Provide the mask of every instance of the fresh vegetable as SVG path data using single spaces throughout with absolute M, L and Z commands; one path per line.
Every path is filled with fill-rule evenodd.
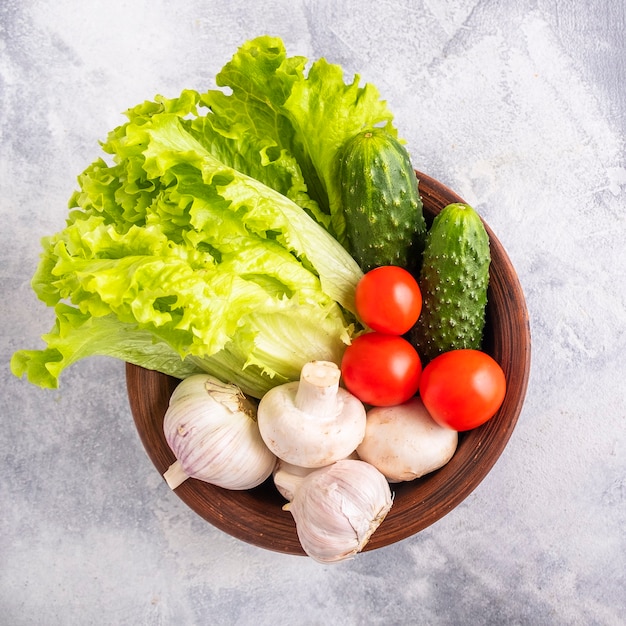
M 389 484 L 383 475 L 373 466 L 360 460 L 346 459 L 308 473 L 296 489 L 292 501 L 284 506 L 294 517 L 299 540 L 306 554 L 318 562 L 329 563 L 342 561 L 362 551 L 391 508 L 392 498 Z
M 435 218 L 428 234 L 419 281 L 423 300 L 422 314 L 409 335 L 409 339 L 426 362 L 445 351 L 463 348 L 480 349 L 482 345 L 489 278 L 490 257 L 489 238 L 481 219 L 473 208 L 464 203 L 454 203 L 445 207 Z
M 370 128 L 359 133 L 347 143 L 341 155 L 340 165 L 342 200 L 345 216 L 348 247 L 364 273 L 378 266 L 396 265 L 415 271 L 419 268 L 427 230 L 423 212 L 423 206 L 418 190 L 418 181 L 406 149 L 395 136 L 380 128 Z
M 460 349 L 443 353 L 427 364 L 422 373 L 420 384 L 420 395 L 426 408 L 434 420 L 441 425 L 459 431 L 464 431 L 478 427 L 493 417 L 503 403 L 506 391 L 506 380 L 502 368 L 491 356 L 482 351 L 469 349 Z
M 216 77 L 217 85 L 230 91 L 210 90 L 201 96 L 202 104 L 210 108 L 213 114 L 199 118 L 195 125 L 202 141 L 210 125 L 209 135 L 219 134 L 221 139 L 213 153 L 221 160 L 220 151 L 227 151 L 225 158 L 234 166 L 277 189 L 302 206 L 327 228 L 344 245 L 346 241 L 345 218 L 341 198 L 341 181 L 338 163 L 342 149 L 348 140 L 365 128 L 379 126 L 392 136 L 398 136 L 392 121 L 394 117 L 373 84 L 360 85 L 360 76 L 354 75 L 351 82 L 345 82 L 342 68 L 323 59 L 315 60 L 306 73 L 307 58 L 300 56 L 288 57 L 282 41 L 278 38 L 263 36 L 244 43 Z
M 398 335 L 390 335 L 374 332 L 369 332 L 356 337 L 344 353 L 341 364 L 342 375 L 345 387 L 364 403 L 376 406 L 388 406 L 403 403 L 417 393 L 422 368 L 420 357 L 408 341 Z
M 309 468 L 297 466 L 278 458 L 277 463 L 272 475 L 274 484 L 279 493 L 288 501 L 292 501 L 295 493 L 305 476 L 320 468 Z M 346 459 L 359 459 L 355 451 Z
M 373 330 L 383 333 L 401 335 L 409 331 L 415 324 L 420 314 L 422 306 L 422 298 L 418 283 L 409 271 L 397 266 L 381 266 L 367 272 L 356 286 L 355 301 L 357 313 L 364 324 Z
M 280 459 L 296 466 L 312 468 L 325 466 L 350 455 L 362 440 L 365 432 L 366 413 L 363 404 L 346 389 L 339 387 L 341 373 L 336 363 L 316 361 L 307 363 L 303 368 L 299 382 L 290 382 L 273 388 L 262 397 L 258 409 L 258 424 L 262 438 L 270 450 Z
M 271 475 L 276 463 L 276 458 L 266 446 L 260 435 L 256 419 L 256 408 L 235 385 L 223 383 L 212 376 L 201 374 L 188 377 L 177 386 L 170 399 L 169 406 L 164 417 L 163 427 L 166 440 L 177 459 L 169 468 L 163 476 L 173 490 L 190 476 L 221 487 L 236 490 L 248 489 L 259 485 Z
M 287 59 L 279 39 L 260 38 L 245 45 L 218 76 L 218 83 L 233 90 L 230 95 L 213 90 L 201 95 L 188 89 L 175 99 L 157 98 L 128 111 L 128 122 L 112 131 L 102 147 L 115 163 L 99 158 L 79 177 L 80 189 L 73 195 L 66 229 L 43 240 L 43 257 L 32 284 L 39 298 L 55 309 L 56 321 L 43 350 L 24 350 L 13 355 L 12 372 L 44 387 L 56 387 L 63 368 L 91 354 L 109 355 L 181 378 L 202 370 L 237 384 L 247 393 L 259 398 L 268 388 L 297 378 L 304 363 L 311 359 L 339 361 L 353 329 L 354 289 L 362 274 L 356 263 L 323 226 L 337 234 L 342 229 L 335 164 L 338 147 L 360 127 L 392 118 L 372 87 L 342 84 L 340 68 L 319 60 L 305 77 L 302 58 Z M 317 200 L 308 194 L 315 187 Z
M 273 471 L 273 481 L 275 486 L 278 491 L 287 501 L 291 502 L 297 489 L 305 476 L 319 468 L 306 468 L 294 465 L 277 458 L 277 463 Z
M 390 407 L 374 407 L 368 411 L 365 437 L 357 449 L 359 458 L 375 466 L 391 482 L 411 481 L 438 469 L 447 463 L 453 456 L 458 442 L 458 435 L 456 431 L 441 426 L 433 420 L 419 397 L 415 397 L 402 404 Z
M 417 179 L 388 109 L 373 86 L 344 82 L 342 69 L 321 59 L 309 66 L 305 57 L 288 57 L 280 38 L 260 37 L 245 43 L 217 75 L 217 90 L 185 90 L 176 98 L 157 97 L 129 109 L 126 122 L 111 131 L 102 145 L 103 154 L 80 174 L 64 229 L 42 241 L 43 253 L 31 286 L 39 298 L 54 310 L 55 322 L 42 350 L 22 350 L 12 355 L 12 373 L 43 387 L 57 387 L 63 369 L 89 355 L 108 355 L 180 378 L 163 421 L 163 434 L 177 459 L 163 475 L 172 490 L 190 477 L 235 490 L 254 488 L 271 476 L 291 511 L 304 551 L 319 562 L 340 561 L 362 550 L 391 507 L 390 481 L 409 480 L 442 466 L 455 451 L 458 431 L 474 427 L 495 413 L 506 391 L 503 373 L 476 351 L 458 350 L 433 359 L 424 378 L 419 353 L 401 336 L 413 327 L 412 339 L 428 359 L 452 347 L 479 346 L 484 320 L 489 259 L 488 239 L 478 216 L 465 204 L 445 207 L 429 234 L 419 286 L 412 276 L 420 270 L 427 233 Z M 258 408 L 246 395 L 260 399 Z M 366 417 L 365 403 L 374 406 Z

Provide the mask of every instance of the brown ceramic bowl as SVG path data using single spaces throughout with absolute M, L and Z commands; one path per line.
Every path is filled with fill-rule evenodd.
M 518 420 L 527 387 L 530 365 L 530 336 L 528 315 L 523 293 L 515 271 L 504 249 L 487 224 L 492 258 L 484 349 L 500 363 L 507 378 L 507 392 L 502 406 L 493 418 L 478 428 L 461 434 L 456 454 L 446 466 L 424 477 L 410 482 L 392 485 L 394 503 L 389 514 L 373 535 L 365 550 L 376 549 L 407 538 L 439 520 L 465 499 L 487 475 L 503 451 Z M 174 491 L 192 510 L 219 529 L 245 542 L 278 552 L 303 555 L 291 514 L 281 509 L 285 502 L 276 490 L 270 478 L 263 485 L 248 491 L 230 491 L 190 478 Z M 146 451 L 159 473 L 163 474 L 175 459 L 164 437 L 162 423 L 169 398 L 178 381 L 165 375 L 128 364 L 126 372 L 129 401 L 136 427 Z M 464 201 L 441 183 L 417 171 L 426 218 L 429 222 L 446 204 Z

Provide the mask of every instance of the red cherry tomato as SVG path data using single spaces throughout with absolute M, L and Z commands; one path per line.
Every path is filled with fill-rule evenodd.
M 382 333 L 400 335 L 406 333 L 416 322 L 421 312 L 422 306 L 422 295 L 418 284 L 414 277 L 406 270 L 397 266 L 382 266 L 367 272 L 357 284 L 355 296 L 356 310 L 363 322 L 371 329 Z
M 500 407 L 505 397 L 506 387 L 505 375 L 499 364 L 490 355 L 478 350 L 460 349 L 446 352 L 436 357 L 426 365 L 421 376 L 420 393 L 423 402 L 433 419 L 441 425 L 459 431 L 466 431 L 481 425 L 491 418 Z
M 405 402 L 417 393 L 422 367 L 419 356 L 411 344 L 400 336 L 372 332 L 361 335 L 353 340 L 352 344 L 345 350 L 341 365 L 343 380 L 347 389 L 364 403 L 376 406 L 391 406 Z

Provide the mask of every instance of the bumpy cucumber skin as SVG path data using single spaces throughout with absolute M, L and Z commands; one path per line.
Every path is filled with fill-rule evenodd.
M 418 189 L 418 182 L 406 148 L 394 137 L 381 128 L 374 128 L 360 133 L 350 140 L 343 150 L 340 166 L 342 202 L 346 223 L 346 234 L 349 251 L 364 272 L 383 265 L 397 265 L 418 272 L 425 243 L 427 228 L 423 213 L 423 205 Z
M 482 345 L 489 278 L 490 252 L 488 235 L 479 216 L 473 208 L 466 204 L 454 203 L 445 207 L 435 218 L 427 236 L 419 280 L 423 301 L 421 315 L 408 337 L 425 363 L 445 351 L 464 348 L 480 349 Z

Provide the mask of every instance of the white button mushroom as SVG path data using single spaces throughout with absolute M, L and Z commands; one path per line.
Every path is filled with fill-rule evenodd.
M 409 481 L 427 474 L 445 465 L 454 455 L 458 442 L 458 432 L 439 426 L 431 417 L 418 396 L 405 403 L 390 407 L 375 407 L 368 411 L 365 437 L 357 449 L 359 457 L 373 465 L 391 482 Z
M 307 468 L 296 466 L 278 458 L 273 474 L 273 479 L 275 486 L 281 495 L 288 501 L 292 501 L 296 490 L 300 485 L 303 479 L 309 474 L 319 468 Z M 355 450 L 351 455 L 347 457 L 347 460 L 359 460 Z
M 273 481 L 275 486 L 278 491 L 287 501 L 291 502 L 297 489 L 303 480 L 309 473 L 313 472 L 317 468 L 305 468 L 293 465 L 282 460 L 279 458 L 273 472 Z
M 280 459 L 293 465 L 305 468 L 319 468 L 349 456 L 361 442 L 365 434 L 366 412 L 362 402 L 345 389 L 339 387 L 340 371 L 336 364 L 328 361 L 311 361 L 302 368 L 300 381 L 287 383 L 273 388 L 264 395 L 258 406 L 257 417 L 260 433 L 268 448 Z

